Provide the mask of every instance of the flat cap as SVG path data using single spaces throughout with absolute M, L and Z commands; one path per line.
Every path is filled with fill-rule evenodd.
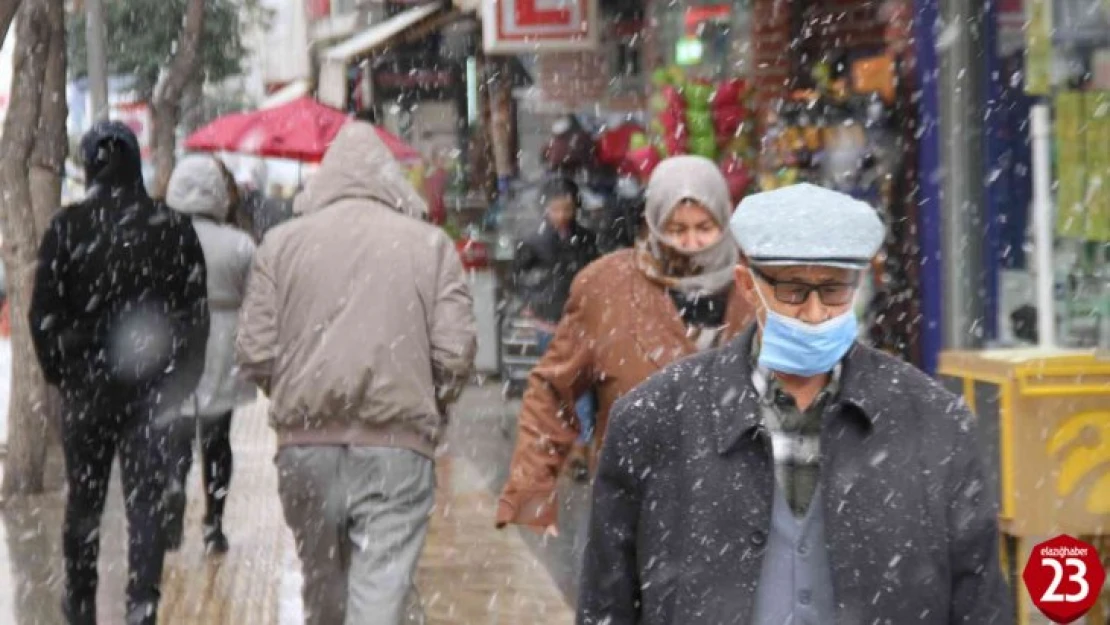
M 730 220 L 730 228 L 743 253 L 754 265 L 818 265 L 858 269 L 866 266 L 879 250 L 884 238 L 884 226 L 877 213 L 870 205 L 844 194 L 807 183 L 803 183 L 747 196 L 739 205 Z

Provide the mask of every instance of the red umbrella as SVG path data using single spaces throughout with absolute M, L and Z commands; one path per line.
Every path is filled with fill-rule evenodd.
M 191 151 L 227 151 L 263 157 L 292 159 L 307 162 L 320 162 L 341 128 L 350 118 L 342 111 L 323 105 L 308 97 L 303 97 L 279 107 L 250 113 L 235 113 L 217 119 L 188 137 L 184 146 Z M 419 160 L 421 156 L 418 151 L 384 129 L 376 128 L 381 139 L 399 161 Z

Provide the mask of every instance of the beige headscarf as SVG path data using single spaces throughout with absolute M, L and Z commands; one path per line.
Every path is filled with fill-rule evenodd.
M 649 236 L 642 250 L 640 267 L 651 277 L 689 294 L 711 294 L 718 293 L 731 285 L 735 266 L 740 258 L 738 248 L 728 228 L 731 211 L 731 199 L 726 181 L 715 163 L 701 156 L 676 156 L 662 161 L 651 175 L 646 191 L 645 219 L 649 229 Z M 695 201 L 709 211 L 721 228 L 721 237 L 715 244 L 694 254 L 687 255 L 694 269 L 683 276 L 667 276 L 665 270 L 667 255 L 681 252 L 667 245 L 663 229 L 675 209 L 685 200 Z

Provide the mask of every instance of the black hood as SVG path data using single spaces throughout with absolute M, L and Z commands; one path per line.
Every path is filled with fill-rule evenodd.
M 143 189 L 141 153 L 138 141 L 132 130 L 122 123 L 114 121 L 103 121 L 96 124 L 82 138 L 80 149 L 85 169 L 87 187 L 91 188 L 95 185 L 102 185 L 111 188 L 122 188 Z

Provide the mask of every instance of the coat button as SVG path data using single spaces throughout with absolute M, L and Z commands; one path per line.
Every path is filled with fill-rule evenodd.
M 766 533 L 758 530 L 751 533 L 750 537 L 750 541 L 752 545 L 759 546 L 763 546 L 766 542 Z

